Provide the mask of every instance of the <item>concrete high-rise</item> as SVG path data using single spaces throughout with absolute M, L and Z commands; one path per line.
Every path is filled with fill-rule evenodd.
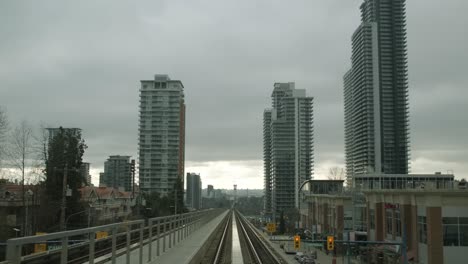
M 156 192 L 162 195 L 166 195 L 172 191 L 177 181 L 183 183 L 184 177 L 185 141 L 185 116 L 184 87 L 181 81 L 176 80 L 172 80 L 166 75 L 155 75 L 153 80 L 141 80 L 140 97 L 139 136 L 139 169 L 140 187 L 142 191 L 149 192 Z
M 131 192 L 133 188 L 132 169 L 132 165 L 130 160 L 130 156 L 112 155 L 114 156 L 110 156 L 104 164 L 104 173 L 100 175 L 100 186 L 112 187 L 118 189 L 122 189 L 127 192 Z
M 86 181 L 85 185 L 88 186 L 92 186 L 92 178 L 90 174 L 90 163 L 84 162 L 81 165 L 80 169 L 80 173 L 81 173 L 83 178 L 87 180 Z
M 275 83 L 272 95 L 272 104 L 273 108 L 265 110 L 264 115 L 263 133 L 264 137 L 264 169 L 265 191 L 265 213 L 273 215 L 277 214 L 288 209 L 297 208 L 299 203 L 299 188 L 302 182 L 312 178 L 313 172 L 313 97 L 307 97 L 304 89 L 295 89 L 295 84 L 291 82 L 289 83 Z
M 200 174 L 192 173 L 187 173 L 187 177 L 186 181 L 187 183 L 186 198 L 186 203 L 187 207 L 194 209 L 200 209 L 202 206 L 202 184 L 200 176 Z
M 352 68 L 344 75 L 345 129 L 345 148 L 347 177 L 365 173 L 402 174 L 408 174 L 409 144 L 407 62 L 405 0 L 364 0 L 361 6 L 361 23 L 352 36 Z

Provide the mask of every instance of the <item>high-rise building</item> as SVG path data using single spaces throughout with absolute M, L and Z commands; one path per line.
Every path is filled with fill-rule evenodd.
M 345 148 L 347 177 L 364 173 L 407 174 L 408 170 L 409 148 L 408 97 L 405 0 L 364 0 L 361 6 L 361 16 L 362 22 L 352 36 L 352 68 L 344 75 L 345 127 Z
M 196 209 L 200 209 L 202 206 L 201 202 L 202 200 L 202 184 L 200 176 L 200 174 L 192 173 L 187 173 L 187 177 L 186 181 L 187 183 L 186 200 L 186 204 L 189 208 Z
M 185 116 L 184 87 L 181 81 L 176 80 L 172 80 L 166 75 L 155 75 L 154 80 L 141 80 L 140 97 L 139 140 L 139 167 L 140 187 L 142 191 L 149 192 L 157 192 L 161 195 L 167 195 L 174 187 L 178 180 L 183 184 L 184 176 L 185 142 Z
M 79 128 L 64 128 L 61 127 L 57 128 L 46 128 L 46 129 L 48 132 L 48 138 L 49 142 L 57 135 L 59 134 L 61 130 L 66 134 L 68 134 L 72 136 L 80 137 L 81 139 L 81 134 L 82 130 Z
M 133 184 L 132 171 L 132 164 L 130 160 L 130 156 L 111 155 L 104 164 L 104 172 L 100 176 L 100 186 L 111 187 L 122 190 L 128 192 L 132 191 Z
M 272 110 L 266 109 L 263 116 L 263 146 L 264 168 L 264 213 L 267 215 L 271 215 L 272 203 L 272 196 L 271 161 L 271 120 Z
M 208 185 L 207 188 L 207 197 L 210 198 L 214 198 L 214 186 L 212 185 Z
M 275 83 L 272 95 L 272 109 L 267 109 L 264 113 L 264 166 L 265 188 L 265 213 L 274 215 L 291 208 L 298 208 L 299 202 L 299 189 L 302 182 L 311 179 L 313 174 L 313 97 L 307 97 L 304 89 L 295 89 L 295 84 L 291 82 L 289 83 Z
M 83 178 L 87 180 L 86 181 L 85 185 L 88 186 L 92 186 L 92 181 L 90 173 L 90 163 L 84 162 L 81 164 L 80 171 L 81 173 Z

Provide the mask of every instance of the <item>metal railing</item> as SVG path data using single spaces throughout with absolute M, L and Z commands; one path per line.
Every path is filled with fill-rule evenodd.
M 115 264 L 117 256 L 126 255 L 126 263 L 136 263 L 135 260 L 131 260 L 131 251 L 138 249 L 138 264 L 147 263 L 153 260 L 153 243 L 156 243 L 155 253 L 156 257 L 171 248 L 187 237 L 201 226 L 205 224 L 220 214 L 223 210 L 210 209 L 199 211 L 162 217 L 158 217 L 145 220 L 143 219 L 81 229 L 34 236 L 8 239 L 7 243 L 6 262 L 12 264 L 19 264 L 27 260 L 40 258 L 44 258 L 50 256 L 49 252 L 35 253 L 31 255 L 22 255 L 22 250 L 26 245 L 37 244 L 43 244 L 50 240 L 61 241 L 61 247 L 55 253 L 60 255 L 60 263 L 64 264 L 68 262 L 69 254 L 69 249 L 73 249 L 75 246 L 68 243 L 78 237 L 87 238 L 87 241 L 79 245 L 84 246 L 88 245 L 89 252 L 87 260 L 89 264 L 94 264 L 96 260 L 95 247 L 96 243 L 106 239 L 111 241 L 111 253 L 106 255 L 105 260 Z M 125 236 L 125 247 L 117 248 L 117 237 Z M 107 232 L 108 237 L 97 239 L 95 236 L 96 232 L 101 232 L 103 231 Z M 148 245 L 146 263 L 143 257 L 144 245 Z M 135 246 L 135 239 L 132 240 L 132 235 L 138 237 L 138 241 Z

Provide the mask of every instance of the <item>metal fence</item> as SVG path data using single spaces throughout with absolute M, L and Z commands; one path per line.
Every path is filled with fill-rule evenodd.
M 116 263 L 116 257 L 126 254 L 126 263 L 137 263 L 129 257 L 132 251 L 138 250 L 138 262 L 140 264 L 149 262 L 173 246 L 186 238 L 193 232 L 223 212 L 225 210 L 211 209 L 169 216 L 152 218 L 145 220 L 137 220 L 87 228 L 76 230 L 66 231 L 42 235 L 8 239 L 7 244 L 6 263 L 15 264 L 19 264 L 25 261 L 33 259 L 39 259 L 48 257 L 52 254 L 60 254 L 60 263 L 64 264 L 68 262 L 70 250 L 77 247 L 88 247 L 89 251 L 87 260 L 91 264 L 103 262 L 102 259 Z M 61 247 L 53 251 L 49 251 L 22 256 L 23 247 L 34 244 L 44 244 L 51 240 L 56 241 L 60 241 Z M 111 252 L 100 260 L 96 261 L 95 247 L 96 243 L 106 239 L 111 242 Z M 85 242 L 83 242 L 78 245 L 70 245 L 70 241 L 74 240 L 78 237 L 87 238 Z M 106 236 L 102 238 L 96 238 L 96 232 L 106 232 Z M 147 250 L 147 260 L 143 259 L 143 255 L 144 245 L 148 245 Z M 116 241 L 126 241 L 124 246 L 118 247 Z M 153 246 L 156 243 L 155 251 Z

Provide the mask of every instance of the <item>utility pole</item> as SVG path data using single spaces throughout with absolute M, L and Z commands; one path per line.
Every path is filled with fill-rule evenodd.
M 69 164 L 65 163 L 64 173 L 62 191 L 61 211 L 60 222 L 60 230 L 63 231 L 65 230 L 65 218 L 66 204 L 67 186 L 68 169 L 68 165 Z

